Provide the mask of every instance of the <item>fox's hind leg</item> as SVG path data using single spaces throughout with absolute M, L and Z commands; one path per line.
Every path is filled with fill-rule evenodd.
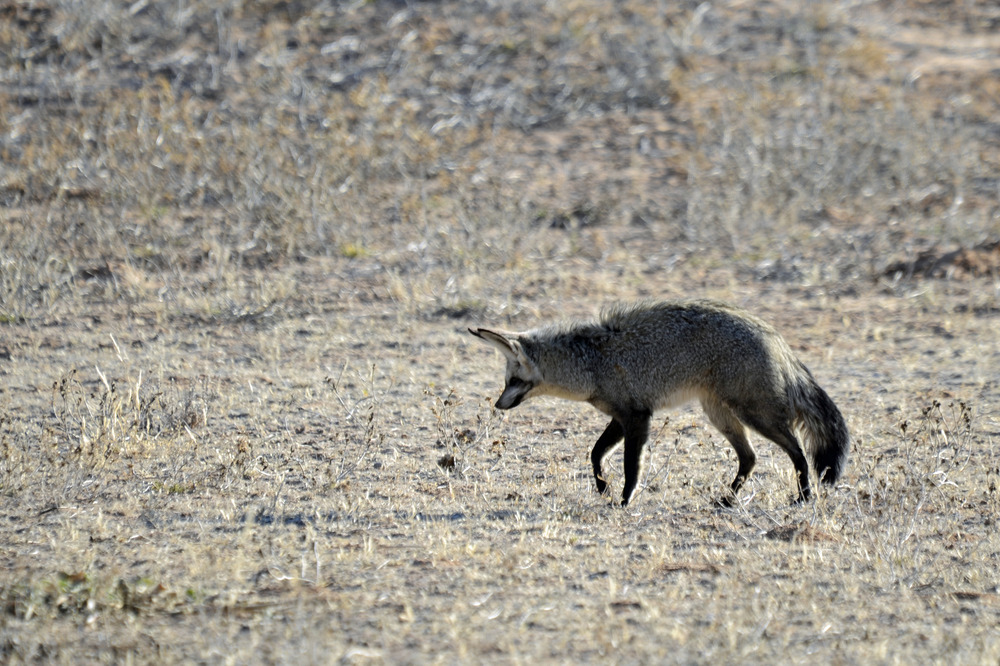
M 643 461 L 643 450 L 648 439 L 651 413 L 637 411 L 629 414 L 622 419 L 624 431 L 624 462 L 625 480 L 622 498 L 622 507 L 626 506 L 630 502 L 639 482 Z
M 797 502 L 802 502 L 811 498 L 808 464 L 798 440 L 787 425 L 774 425 L 770 422 L 755 423 L 751 422 L 748 424 L 765 437 L 773 441 L 783 448 L 790 457 L 796 472 L 798 492 Z
M 798 492 L 797 501 L 801 502 L 809 499 L 811 495 L 808 464 L 799 441 L 790 429 L 790 420 L 781 409 L 765 409 L 760 407 L 748 409 L 741 405 L 734 407 L 735 412 L 742 421 L 763 436 L 779 445 L 789 456 L 795 468 Z
M 719 502 L 725 506 L 731 506 L 736 497 L 738 492 L 751 473 L 756 463 L 756 454 L 746 435 L 746 428 L 732 410 L 715 397 L 705 397 L 701 401 L 704 412 L 710 421 L 726 438 L 737 453 L 739 467 L 735 478 L 730 486 L 731 490 L 729 495 Z
M 602 494 L 607 494 L 608 490 L 607 482 L 603 475 L 602 463 L 607 454 L 617 446 L 624 436 L 624 430 L 620 422 L 613 418 L 596 443 L 592 451 L 591 458 L 593 470 L 598 492 Z

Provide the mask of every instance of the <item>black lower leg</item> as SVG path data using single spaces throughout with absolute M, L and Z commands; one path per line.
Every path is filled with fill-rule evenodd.
M 599 438 L 594 447 L 591 454 L 592 466 L 598 492 L 602 494 L 606 494 L 608 490 L 607 482 L 603 475 L 602 463 L 607 454 L 621 441 L 624 435 L 624 431 L 621 424 L 615 419 L 613 419 Z
M 809 481 L 808 468 L 804 455 L 799 462 L 798 460 L 793 461 L 795 465 L 799 492 L 797 499 L 798 502 L 803 502 L 811 499 L 811 490 Z
M 622 497 L 622 506 L 626 506 L 631 500 L 637 488 L 642 469 L 643 457 L 643 450 L 648 438 L 651 413 L 647 412 L 634 412 L 624 419 L 624 433 L 625 448 L 624 452 L 625 482 Z

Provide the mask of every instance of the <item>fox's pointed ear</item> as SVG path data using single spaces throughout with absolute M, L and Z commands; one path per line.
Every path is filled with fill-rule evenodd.
M 501 332 L 483 328 L 468 328 L 469 332 L 475 336 L 495 345 L 505 356 L 517 359 L 520 346 L 514 334 L 506 332 Z

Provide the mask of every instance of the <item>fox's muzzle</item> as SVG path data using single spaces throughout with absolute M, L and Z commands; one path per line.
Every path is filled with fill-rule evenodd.
M 533 386 L 530 382 L 526 382 L 515 377 L 508 380 L 503 392 L 495 403 L 495 408 L 503 410 L 511 409 L 519 405 L 527 396 Z
M 499 399 L 495 403 L 495 408 L 502 410 L 506 410 L 511 409 L 519 405 L 523 400 L 523 395 L 511 398 L 505 395 L 507 394 L 502 394 Z

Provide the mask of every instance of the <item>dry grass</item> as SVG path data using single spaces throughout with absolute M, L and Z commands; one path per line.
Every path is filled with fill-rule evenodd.
M 1000 281 L 1000 85 L 995 74 L 1000 16 L 992 2 L 675 3 L 574 1 L 560 3 L 104 2 L 0 2 L 0 659 L 7 662 L 631 662 L 993 663 L 1000 657 L 997 466 Z M 502 416 L 489 408 L 501 378 L 499 359 L 463 332 L 471 322 L 524 327 L 555 317 L 588 315 L 610 299 L 696 295 L 735 300 L 776 323 L 848 416 L 855 445 L 845 482 L 807 506 L 792 506 L 788 460 L 767 442 L 740 506 L 726 511 L 713 505 L 736 467 L 728 447 L 695 410 L 660 415 L 646 487 L 626 512 L 594 494 L 586 458 L 602 422 L 588 407 L 541 400 Z

